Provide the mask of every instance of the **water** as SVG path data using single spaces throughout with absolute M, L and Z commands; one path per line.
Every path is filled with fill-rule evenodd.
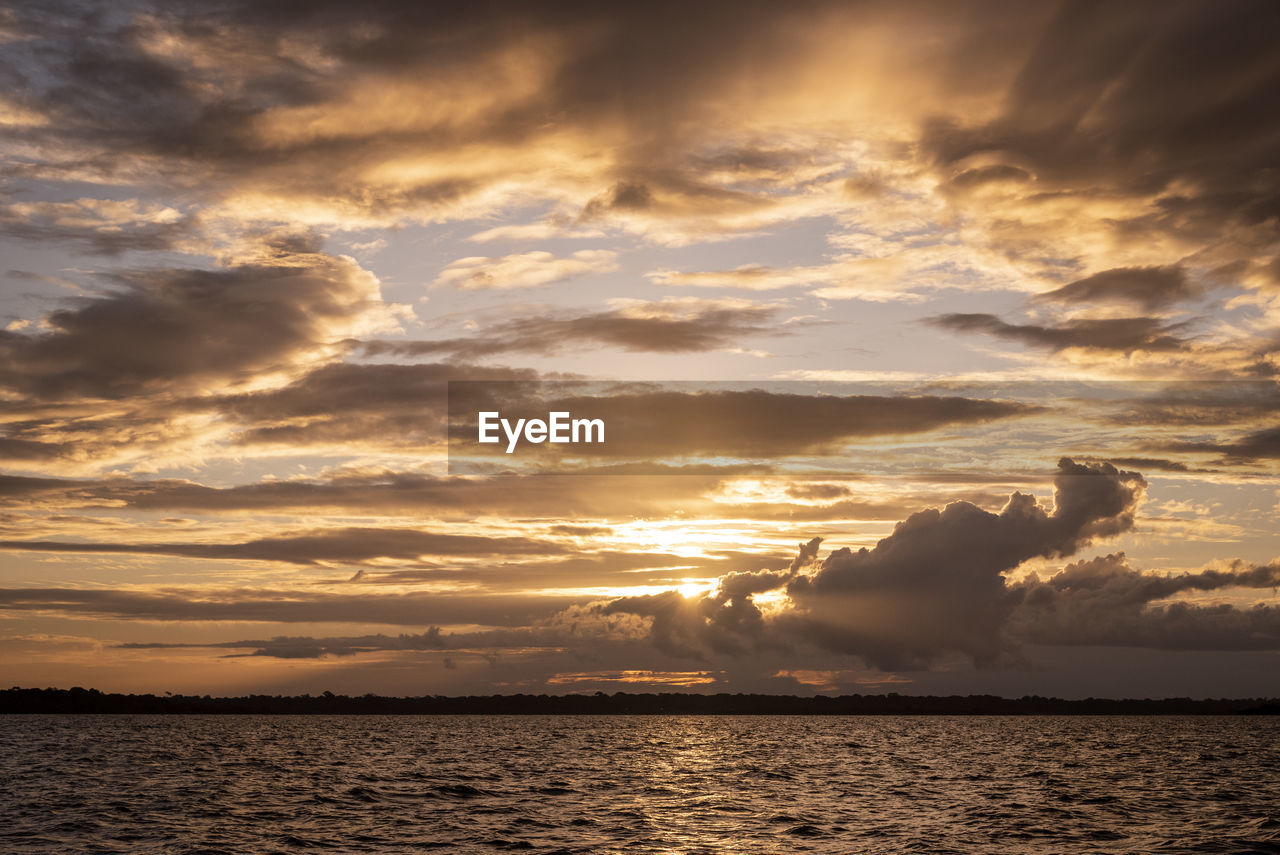
M 532 717 L 0 716 L 0 851 L 19 853 L 102 853 L 489 852 L 520 849 L 546 853 L 861 853 L 1280 852 L 1280 720 L 1261 717 Z

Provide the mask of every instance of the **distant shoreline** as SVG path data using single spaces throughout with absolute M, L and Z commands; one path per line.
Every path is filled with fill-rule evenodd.
M 235 697 L 103 693 L 95 689 L 0 689 L 0 714 L 142 714 L 369 715 L 1280 715 L 1280 698 L 1208 699 L 1173 698 L 1157 699 L 1067 699 L 1032 696 L 1010 698 L 988 695 L 948 696 L 915 696 L 895 694 L 803 697 L 759 694 L 627 693 L 580 695 L 525 695 L 390 697 L 373 695 L 349 696 L 331 694 L 290 696 L 254 695 Z

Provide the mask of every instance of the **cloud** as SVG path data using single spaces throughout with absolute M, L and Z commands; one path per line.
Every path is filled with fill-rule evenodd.
M 481 556 L 561 553 L 565 549 L 553 543 L 518 537 L 490 537 L 422 531 L 417 529 L 351 527 L 334 530 L 319 530 L 259 539 L 240 543 L 111 543 L 37 541 L 0 541 L 0 549 L 41 552 L 162 555 L 209 559 L 267 561 L 304 565 L 329 564 L 356 564 L 381 559 L 415 562 L 429 556 Z
M 19 588 L 0 589 L 0 607 L 7 611 L 58 614 L 75 617 L 164 621 L 253 621 L 287 623 L 339 623 L 425 627 L 439 625 L 523 626 L 559 613 L 581 598 L 551 596 L 534 598 L 504 595 L 404 592 L 392 594 L 361 594 L 269 589 L 187 589 L 176 587 L 160 591 L 119 589 Z
M 1024 64 L 1010 82 L 1002 108 L 977 121 L 939 115 L 928 121 L 920 142 L 939 175 L 952 176 L 977 168 L 1020 170 L 1036 178 L 981 196 L 976 226 L 991 237 L 993 248 L 1024 267 L 1034 258 L 1053 279 L 1070 274 L 1073 264 L 1089 269 L 1165 267 L 1186 257 L 1210 269 L 1221 263 L 1244 261 L 1247 269 L 1275 251 L 1275 232 L 1261 225 L 1275 215 L 1280 194 L 1269 144 L 1280 124 L 1269 106 L 1280 68 L 1264 44 L 1276 25 L 1275 10 L 1248 0 L 1229 4 L 1212 14 L 1193 3 L 1168 8 L 1159 28 L 1150 27 L 1152 8 L 1138 3 L 1123 8 L 1068 4 L 1058 7 L 1029 44 Z M 1068 291 L 1065 296 L 1083 296 L 1107 281 Z
M 740 657 L 762 650 L 784 648 L 786 644 L 765 621 L 763 614 L 753 599 L 753 595 L 777 589 L 793 579 L 816 558 L 822 538 L 814 538 L 799 546 L 798 554 L 784 571 L 734 572 L 721 577 L 711 592 L 702 597 L 685 597 L 676 590 L 653 595 L 620 598 L 594 608 L 596 612 L 605 616 L 624 614 L 650 619 L 645 638 L 666 655 L 703 659 L 712 653 Z
M 1142 469 L 1173 472 L 1187 472 L 1191 471 L 1187 464 L 1182 462 L 1161 458 L 1133 457 L 1114 457 L 1109 462 L 1119 466 L 1127 466 Z
M 63 444 L 46 442 L 9 437 L 0 438 L 0 459 L 12 461 L 39 461 L 56 460 L 69 455 L 69 450 Z
M 921 287 L 934 284 L 916 261 L 916 256 L 927 255 L 935 262 L 939 260 L 936 254 L 904 249 L 888 257 L 858 257 L 844 254 L 828 264 L 779 268 L 760 265 L 745 265 L 730 270 L 683 272 L 672 270 L 657 270 L 645 275 L 658 285 L 686 287 L 727 288 L 762 291 L 801 286 L 815 287 L 814 296 L 830 299 L 859 299 L 876 302 L 899 301 L 915 302 L 922 299 L 917 292 Z
M 443 340 L 403 342 L 386 341 L 364 342 L 363 349 L 367 355 L 413 356 L 447 354 L 457 359 L 472 360 L 504 353 L 526 353 L 545 354 L 594 346 L 613 347 L 628 351 L 671 353 L 701 352 L 742 347 L 743 341 L 753 335 L 777 335 L 783 332 L 774 321 L 778 307 L 731 300 L 720 301 L 671 299 L 651 302 L 635 300 L 618 301 L 614 309 L 575 316 L 549 315 L 524 316 L 488 324 L 477 335 Z
M 1187 452 L 1210 452 L 1222 454 L 1229 461 L 1236 461 L 1280 458 L 1280 427 L 1271 427 L 1249 433 L 1232 442 L 1176 442 L 1155 446 L 1161 450 Z
M 1033 181 L 1035 177 L 1025 169 L 1005 164 L 995 164 L 966 169 L 953 176 L 947 183 L 947 190 L 964 192 L 994 184 L 1005 183 L 1019 184 L 1024 182 Z
M 567 257 L 557 257 L 546 251 L 536 251 L 510 255 L 501 258 L 475 257 L 462 258 L 452 262 L 438 275 L 433 284 L 465 290 L 500 290 L 528 288 L 560 282 L 593 273 L 610 272 L 618 269 L 617 253 L 607 250 L 580 250 Z
M 1274 58 L 1265 56 L 1263 32 L 1275 14 L 1258 3 L 1240 2 L 1212 16 L 1192 4 L 1173 10 L 1160 31 L 1151 30 L 1148 7 L 1134 6 L 1123 9 L 1070 6 L 1060 8 L 1042 34 L 1014 84 L 1004 113 L 984 125 L 931 137 L 935 155 L 953 164 L 978 151 L 1004 150 L 1027 164 L 1041 183 L 1077 182 L 1101 178 L 1134 192 L 1169 186 L 1177 179 L 1196 179 L 1220 191 L 1243 177 L 1266 155 L 1252 145 L 1277 124 L 1266 108 L 1269 82 L 1275 72 Z M 1246 161 L 1202 158 L 1206 133 L 1238 133 L 1232 148 Z M 1207 32 L 1214 35 L 1213 47 L 1188 66 L 1184 51 L 1188 44 L 1202 44 Z M 1235 201 L 1245 209 L 1264 201 L 1268 186 L 1258 185 L 1252 200 L 1243 194 Z M 1146 169 L 1120 174 L 1145 157 Z M 1096 156 L 1100 146 L 1105 146 L 1106 158 Z
M 957 332 L 979 332 L 1033 346 L 1056 351 L 1072 348 L 1125 352 L 1142 351 L 1175 351 L 1187 347 L 1187 340 L 1177 335 L 1186 327 L 1183 323 L 1169 324 L 1155 318 L 1140 317 L 1068 320 L 1057 326 L 1030 324 L 1010 324 L 991 314 L 975 313 L 951 313 L 926 319 L 929 324 Z
M 68 243 L 84 250 L 106 255 L 116 255 L 127 250 L 162 250 L 175 248 L 193 232 L 193 225 L 188 217 L 171 207 L 162 204 L 135 199 L 119 200 L 81 198 L 69 202 L 23 201 L 0 205 L 0 232 L 37 243 Z
M 44 15 L 36 4 L 15 8 L 13 58 L 5 67 L 7 130 L 25 155 L 13 168 L 21 177 L 182 186 L 229 217 L 258 221 L 287 220 L 343 228 L 492 216 L 518 206 L 547 211 L 546 222 L 630 230 L 670 244 L 747 233 L 820 215 L 876 226 L 886 208 L 921 199 L 901 229 L 886 231 L 900 247 L 944 239 L 957 221 L 977 253 L 1016 267 L 1037 286 L 1088 270 L 1164 266 L 1202 251 L 1196 262 L 1242 261 L 1259 276 L 1275 254 L 1247 244 L 1276 208 L 1270 153 L 1276 129 L 1270 97 L 1278 70 L 1267 40 L 1276 13 L 1263 2 L 1234 2 L 1219 10 L 1181 3 L 1151 28 L 1152 6 L 1016 6 L 1002 2 L 840 3 L 819 1 L 791 7 L 708 2 L 695 19 L 674 2 L 632 8 L 510 3 L 430 14 L 393 2 L 355 10 L 327 1 L 301 14 L 286 4 L 121 9 L 116 16 Z
M 796 629 L 823 647 L 858 655 L 881 669 L 919 668 L 947 653 L 963 653 L 979 663 L 996 663 L 1010 648 L 1002 629 L 1016 602 L 1007 591 L 1003 575 L 1030 558 L 1068 556 L 1097 538 L 1110 537 L 1130 529 L 1147 482 L 1138 474 L 1117 470 L 1108 464 L 1079 464 L 1064 458 L 1059 464 L 1053 512 L 1048 512 L 1030 495 L 1015 492 L 997 515 L 963 501 L 916 513 L 897 525 L 893 533 L 869 550 L 840 549 L 830 554 L 815 575 L 796 578 L 786 589 L 796 605 Z
M 0 504 L 25 509 L 120 507 L 142 512 L 248 513 L 333 512 L 343 515 L 373 515 L 467 519 L 488 515 L 514 519 L 528 517 L 534 507 L 539 517 L 597 519 L 604 507 L 611 514 L 640 517 L 660 516 L 695 503 L 725 477 L 714 473 L 675 473 L 645 477 L 597 475 L 497 475 L 485 478 L 448 477 L 378 469 L 368 470 L 344 470 L 322 479 L 270 480 L 230 487 L 214 487 L 182 479 L 66 479 L 0 475 Z
M 242 242 L 235 261 L 226 266 L 125 268 L 99 277 L 103 284 L 99 292 L 66 300 L 38 321 L 0 330 L 0 393 L 10 398 L 0 425 L 0 456 L 48 471 L 68 472 L 189 464 L 223 452 L 235 429 L 282 428 L 281 423 L 244 425 L 234 414 L 251 400 L 271 400 L 270 390 L 296 401 L 304 390 L 282 391 L 349 351 L 351 338 L 398 330 L 405 308 L 382 301 L 379 281 L 350 258 L 321 252 L 313 235 L 270 234 Z M 304 418 L 295 413 L 289 426 L 337 420 L 337 410 Z
M 1274 607 L 1202 606 L 1178 602 L 1152 608 L 1153 603 L 1187 592 L 1280 587 L 1280 567 L 1233 564 L 1224 569 L 1165 575 L 1144 574 L 1127 566 L 1120 554 L 1073 563 L 1043 582 L 1034 576 L 1012 585 L 1004 575 L 1029 559 L 1069 556 L 1097 540 L 1130 531 L 1147 483 L 1141 476 L 1103 463 L 1081 464 L 1064 459 L 1059 466 L 1052 512 L 1024 493 L 1014 493 L 998 515 L 962 501 L 911 515 L 871 549 L 836 549 L 813 571 L 805 571 L 817 555 L 818 539 L 805 544 L 788 571 L 732 572 L 721 577 L 711 595 L 690 599 L 673 592 L 646 597 L 620 598 L 596 609 L 640 615 L 650 621 L 647 639 L 665 654 L 703 659 L 716 655 L 744 656 L 762 648 L 811 645 L 828 652 L 857 655 L 871 666 L 886 670 L 924 669 L 948 655 L 962 654 L 982 666 L 1013 662 L 1021 644 L 1150 646 L 1165 649 L 1280 649 L 1280 620 Z M 784 588 L 790 600 L 784 609 L 763 613 L 751 597 Z
M 789 16 L 781 10 L 750 14 L 715 5 L 696 23 L 676 7 L 652 8 L 643 16 L 626 9 L 532 7 L 506 2 L 484 13 L 463 9 L 429 15 L 394 2 L 358 13 L 329 2 L 301 16 L 277 4 L 255 9 L 231 5 L 205 11 L 124 9 L 110 20 L 85 14 L 53 20 L 33 8 L 18 10 L 21 60 L 6 67 L 12 91 L 34 93 L 43 123 L 20 127 L 21 139 L 39 155 L 22 168 L 27 176 L 199 184 L 233 216 L 363 226 L 408 217 L 427 219 L 492 213 L 504 204 L 536 196 L 571 197 L 589 218 L 603 216 L 587 201 L 598 196 L 609 211 L 689 218 L 706 230 L 725 204 L 750 212 L 772 206 L 765 197 L 718 187 L 697 174 L 722 171 L 726 165 L 708 152 L 687 164 L 678 156 L 662 164 L 646 136 L 672 134 L 699 101 L 748 64 L 730 46 L 761 48 L 759 35 Z M 636 39 L 661 46 L 653 56 L 627 49 Z M 769 54 L 792 54 L 800 45 L 779 46 Z
M 46 315 L 39 329 L 32 332 L 0 332 L 0 387 L 45 401 L 74 398 L 113 399 L 164 391 L 193 393 L 259 382 L 274 372 L 294 369 L 323 355 L 344 338 L 394 324 L 392 313 L 382 304 L 378 280 L 347 258 L 288 251 L 272 264 L 251 264 L 222 269 L 148 269 L 113 274 L 106 278 L 115 288 L 100 296 L 81 298 Z
M 1271 380 L 1225 379 L 1211 382 L 1178 381 L 1157 383 L 1153 388 L 1142 385 L 1132 386 L 1133 394 L 1110 418 L 1111 424 L 1120 425 L 1207 427 L 1230 426 L 1247 427 L 1267 422 L 1280 408 L 1280 386 Z
M 448 649 L 448 641 L 441 636 L 439 627 L 432 627 L 423 633 L 389 636 L 380 634 L 372 635 L 318 639 L 307 637 L 279 636 L 264 640 L 246 640 L 203 644 L 130 642 L 117 645 L 119 649 L 173 649 L 190 648 L 237 649 L 254 648 L 248 656 L 287 659 L 310 659 L 331 656 L 346 656 L 379 651 L 415 651 Z
M 656 389 L 640 384 L 574 394 L 573 386 L 481 383 L 454 389 L 451 405 L 460 417 L 451 427 L 455 448 L 508 460 L 501 446 L 475 446 L 475 412 L 494 409 L 515 418 L 561 411 L 602 419 L 608 427 L 607 442 L 572 446 L 540 446 L 522 452 L 527 460 L 536 453 L 551 461 L 566 453 L 581 459 L 605 457 L 637 459 L 659 468 L 686 456 L 743 457 L 768 461 L 801 455 L 844 454 L 846 445 L 871 438 L 919 434 L 947 427 L 982 424 L 1036 414 L 1041 408 L 1013 401 L 933 395 L 825 395 L 778 392 L 765 389 L 685 391 L 681 389 Z
M 6 538 L 46 543 L 25 562 L 94 547 L 168 549 L 163 560 L 100 555 L 101 564 L 217 567 L 193 559 L 272 560 L 285 575 L 314 564 L 353 563 L 369 571 L 353 588 L 459 578 L 560 580 L 573 574 L 675 573 L 676 548 L 627 553 L 551 525 L 629 532 L 630 521 L 727 520 L 715 536 L 753 542 L 810 521 L 829 540 L 867 520 L 896 519 L 925 541 L 954 534 L 911 513 L 933 501 L 875 489 L 799 491 L 789 499 L 733 499 L 716 491 L 731 469 L 711 463 L 630 482 L 596 475 L 443 479 L 400 470 L 438 465 L 441 386 L 452 378 L 534 379 L 531 372 L 461 363 L 610 349 L 715 362 L 775 340 L 795 347 L 807 325 L 783 321 L 790 302 L 937 297 L 941 328 L 986 334 L 1026 363 L 1105 376 L 1123 371 L 1219 377 L 1275 374 L 1280 195 L 1274 3 L 1030 4 L 928 0 L 767 4 L 540 4 L 264 3 L 115 5 L 110 10 L 18 2 L 2 19 L 0 233 L 39 244 L 29 267 L 47 274 L 58 251 L 171 252 L 147 270 L 117 267 L 83 297 L 16 320 L 0 337 L 1 456 L 24 472 L 113 473 L 110 477 L 3 479 Z M 741 596 L 636 601 L 632 627 L 663 621 L 670 648 L 751 660 L 787 646 L 816 658 L 864 655 L 915 664 L 958 653 L 989 663 L 1019 641 L 994 583 L 977 571 L 975 625 L 966 636 L 941 595 L 920 597 L 924 641 L 904 646 L 860 600 L 843 613 L 785 595 L 820 578 L 808 564 L 788 582 L 785 560 L 690 559 L 699 572 L 733 561 Z M 860 439 L 904 435 L 951 455 L 953 433 L 994 446 L 1031 423 L 999 423 L 1029 412 L 1006 402 L 821 400 L 759 395 L 696 400 L 639 395 L 610 404 L 619 417 L 660 437 L 675 423 L 642 408 L 670 402 L 694 424 L 673 448 L 781 457 L 840 450 Z M 517 310 L 506 295 L 441 293 L 439 300 L 503 304 L 472 328 L 427 327 L 439 341 L 392 341 L 404 311 L 384 304 L 373 274 L 319 243 L 376 246 L 380 226 L 427 252 L 427 278 L 458 255 L 450 239 L 539 240 L 527 254 L 491 242 L 491 258 L 456 260 L 441 272 L 442 290 L 538 286 L 634 263 L 658 286 L 807 291 L 786 302 L 681 301 Z M 1183 455 L 1214 454 L 1231 463 L 1275 458 L 1270 396 L 1231 404 L 1159 402 L 1134 410 L 1151 449 L 1179 439 L 1173 458 L 1131 456 L 1132 464 L 1184 473 Z M 1062 509 L 1049 512 L 940 511 L 1023 545 L 1072 524 Z M 886 320 L 911 314 L 903 305 L 863 308 L 888 350 L 857 359 L 927 358 L 928 327 L 899 342 Z M 560 551 L 432 556 L 501 546 L 431 539 L 496 531 Z M 1031 296 L 1025 323 L 965 296 L 999 289 Z M 858 563 L 871 600 L 909 596 Z M 1229 301 L 1184 324 L 1171 311 L 1218 295 Z M 999 505 L 972 480 L 949 496 L 991 510 Z M 362 357 L 460 359 L 420 366 L 353 364 Z M 833 354 L 834 333 L 776 362 Z M 564 674 L 624 673 L 628 662 L 565 666 Z M 388 244 L 378 267 L 394 273 L 407 257 Z M 813 648 L 818 616 L 831 619 L 830 646 Z M 1093 453 L 1143 455 L 1136 443 L 1107 443 Z M 657 248 L 741 238 L 697 253 Z M 304 237 L 259 239 L 284 222 Z M 575 252 L 562 241 L 587 237 L 600 248 Z M 419 529 L 401 536 L 382 518 L 382 514 Z M 178 511 L 215 519 L 157 521 Z M 306 643 L 290 638 L 274 650 L 302 652 Z M 592 471 L 626 471 L 607 456 Z
M 22 177 L 192 187 L 223 216 L 257 222 L 285 220 L 336 229 L 491 216 L 517 205 L 548 204 L 552 217 L 601 229 L 625 229 L 671 245 L 744 233 L 849 208 L 842 174 L 862 151 L 832 138 L 831 116 L 855 116 L 879 136 L 885 124 L 897 130 L 960 93 L 970 96 L 1016 68 L 1017 57 L 992 48 L 1035 31 L 1044 15 L 982 2 L 973 12 L 940 4 L 924 17 L 879 1 L 858 7 L 824 1 L 793 8 L 710 3 L 693 19 L 677 4 L 663 2 L 641 11 L 622 7 L 498 5 L 428 15 L 396 2 L 355 11 L 327 1 L 302 14 L 274 2 L 263 7 L 123 9 L 114 17 L 68 14 L 55 20 L 32 5 L 18 10 L 14 24 L 25 34 L 7 71 L 8 91 L 29 93 L 12 113 L 37 115 L 41 122 L 10 128 L 31 155 L 17 167 Z M 975 54 L 996 71 L 975 82 L 956 72 Z M 1001 27 L 966 25 L 967 13 L 987 18 L 1002 10 Z M 948 38 L 910 39 L 926 19 Z M 842 84 L 865 77 L 879 79 L 877 86 L 833 85 L 838 74 Z
M 1271 650 L 1280 648 L 1276 609 L 1266 605 L 1250 607 L 1163 601 L 1192 593 L 1280 587 L 1280 567 L 1236 562 L 1195 572 L 1152 574 L 1133 569 L 1120 554 L 1074 562 L 1043 580 L 1034 575 L 1011 583 L 1006 574 L 1029 559 L 1069 556 L 1095 541 L 1130 531 L 1147 482 L 1140 475 L 1100 463 L 1083 464 L 1063 459 L 1059 464 L 1052 511 L 1017 491 L 998 514 L 962 501 L 912 514 L 871 549 L 836 549 L 820 560 L 820 537 L 801 544 L 791 561 L 738 554 L 733 561 L 764 563 L 764 569 L 723 572 L 705 595 L 685 596 L 676 591 L 587 602 L 584 598 L 449 594 L 436 591 L 385 595 L 251 589 L 169 589 L 162 591 L 57 588 L 0 590 L 0 604 L 6 611 L 159 620 L 330 622 L 432 626 L 423 634 L 320 637 L 285 636 L 209 643 L 135 642 L 130 648 L 202 647 L 250 651 L 246 656 L 305 658 L 435 650 L 550 653 L 633 668 L 670 669 L 670 660 L 692 659 L 738 669 L 732 662 L 759 661 L 772 674 L 780 661 L 832 662 L 851 655 L 880 670 L 923 670 L 945 658 L 962 655 L 985 667 L 1010 664 L 1025 644 L 1139 646 L 1168 650 Z M 351 583 L 404 582 L 414 571 L 370 572 Z M 307 555 L 306 546 L 275 538 L 262 544 Z M 442 633 L 442 624 L 476 624 L 495 628 Z M 403 561 L 420 548 L 416 542 L 395 554 Z
M 1280 589 L 1280 565 L 1245 566 L 1237 562 L 1227 568 L 1171 575 L 1146 574 L 1129 566 L 1123 552 L 1072 563 L 1043 582 L 1036 577 L 1013 587 L 1022 598 L 1010 621 L 1010 631 L 1020 638 L 1037 644 L 1145 647 L 1174 650 L 1272 650 L 1280 648 L 1280 608 L 1262 603 L 1246 609 L 1225 603 L 1207 605 L 1176 601 L 1160 605 L 1159 601 L 1187 592 L 1206 592 L 1233 588 Z
M 457 363 L 397 364 L 334 363 L 321 366 L 284 385 L 267 390 L 227 394 L 191 404 L 196 408 L 219 414 L 235 430 L 234 443 L 244 446 L 343 447 L 347 449 L 408 447 L 423 450 L 444 445 L 449 380 L 534 380 L 538 375 L 533 370 L 477 366 Z
M 1039 295 L 1037 299 L 1042 301 L 1075 304 L 1104 303 L 1127 303 L 1149 312 L 1166 307 L 1180 301 L 1192 299 L 1200 295 L 1201 289 L 1189 279 L 1185 271 L 1179 266 L 1153 267 L 1117 268 L 1100 272 Z

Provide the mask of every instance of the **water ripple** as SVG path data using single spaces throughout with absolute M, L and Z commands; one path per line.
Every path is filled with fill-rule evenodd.
M 168 853 L 421 852 L 658 853 L 897 852 L 1012 853 L 1280 853 L 1280 721 L 1261 717 L 508 717 L 6 716 L 0 735 L 0 850 L 28 853 Z

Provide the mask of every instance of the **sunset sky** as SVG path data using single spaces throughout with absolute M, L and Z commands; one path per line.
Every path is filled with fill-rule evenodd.
M 86 4 L 43 0 L 0 9 L 0 684 L 148 692 L 460 694 L 654 691 L 1213 696 L 1280 696 L 1280 4 L 1272 2 L 663 2 L 641 3 L 191 2 Z M 449 412 L 495 397 L 512 407 L 557 402 L 612 426 L 604 446 L 465 459 L 448 441 Z

